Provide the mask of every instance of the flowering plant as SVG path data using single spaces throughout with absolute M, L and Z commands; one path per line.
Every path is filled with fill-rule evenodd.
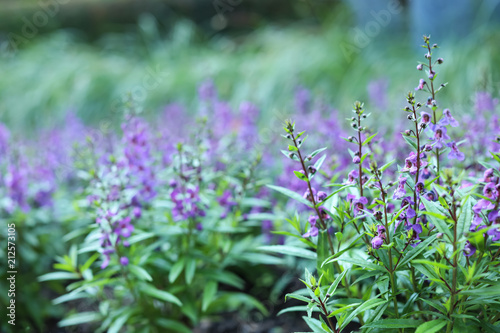
M 316 158 L 327 148 L 321 148 L 309 154 L 304 151 L 305 132 L 297 132 L 295 123 L 287 121 L 284 128 L 288 146 L 287 156 L 299 169 L 292 172 L 303 182 L 304 197 L 286 187 L 269 186 L 297 202 L 310 214 L 304 223 L 297 217 L 290 221 L 295 232 L 285 245 L 268 247 L 268 251 L 288 254 L 315 260 L 305 272 L 304 288 L 286 296 L 305 302 L 305 306 L 291 308 L 284 311 L 307 311 L 304 320 L 314 332 L 345 332 L 358 329 L 364 332 L 391 331 L 439 332 L 496 331 L 500 322 L 498 296 L 500 289 L 499 271 L 500 239 L 500 153 L 492 151 L 480 163 L 488 169 L 484 173 L 459 171 L 467 166 L 478 166 L 474 159 L 467 160 L 465 153 L 460 150 L 464 141 L 455 142 L 451 138 L 459 124 L 448 108 L 440 111 L 436 96 L 447 84 L 437 84 L 438 75 L 436 67 L 445 61 L 434 56 L 438 44 L 430 44 L 430 37 L 424 36 L 425 62 L 418 64 L 417 70 L 426 70 L 426 78 L 420 80 L 415 92 L 409 92 L 406 97 L 407 104 L 403 109 L 410 124 L 401 136 L 411 149 L 404 160 L 381 161 L 377 160 L 377 138 L 365 123 L 369 117 L 360 101 L 354 104 L 351 120 L 355 135 L 344 139 L 356 148 L 350 151 L 354 167 L 343 184 L 331 183 L 327 180 L 319 184 L 326 190 L 317 190 L 310 181 L 319 172 L 326 155 Z M 426 102 L 418 102 L 420 90 L 430 94 Z

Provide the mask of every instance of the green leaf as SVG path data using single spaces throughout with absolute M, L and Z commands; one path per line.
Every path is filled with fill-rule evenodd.
M 287 298 L 291 298 L 295 299 L 308 303 L 312 300 L 302 295 L 296 294 L 290 294 L 290 293 L 285 295 L 285 300 L 286 302 Z
M 341 261 L 353 264 L 354 265 L 373 270 L 378 270 L 386 273 L 386 269 L 383 267 L 374 263 L 370 262 L 366 260 L 352 258 L 346 257 L 342 257 L 344 258 L 335 258 L 331 260 L 330 260 L 326 263 L 330 263 L 336 261 Z
M 444 269 L 451 270 L 452 267 L 438 262 L 427 260 L 422 259 L 412 260 L 412 264 L 423 264 L 433 266 L 435 267 Z
M 422 320 L 404 319 L 384 319 L 382 320 L 381 320 L 364 325 L 362 328 L 412 328 L 417 327 L 422 324 Z
M 152 285 L 146 283 L 142 283 L 140 286 L 140 290 L 144 293 L 151 296 L 169 303 L 171 303 L 175 304 L 182 307 L 182 303 L 177 297 L 170 293 L 162 290 L 157 289 L 157 288 Z
M 89 296 L 89 294 L 80 292 L 71 292 L 71 293 L 63 295 L 53 300 L 52 303 L 56 305 L 59 304 L 66 302 L 71 301 L 78 299 L 88 298 Z
M 327 149 L 327 147 L 323 147 L 325 148 L 321 148 L 316 150 L 309 155 L 312 159 L 313 158 L 320 153 Z
M 299 171 L 293 170 L 295 171 L 293 171 L 297 178 L 303 181 L 308 181 L 308 179 L 306 175 Z
M 434 234 L 426 239 L 426 240 L 419 244 L 414 248 L 407 252 L 406 254 L 398 265 L 398 270 L 405 266 L 405 265 L 416 257 L 427 248 L 430 244 L 432 242 L 436 239 L 437 235 L 438 234 Z
M 265 185 L 268 187 L 285 195 L 292 199 L 304 204 L 310 207 L 312 207 L 311 203 L 306 199 L 302 196 L 295 192 L 283 187 L 271 185 Z
M 320 170 L 320 169 L 326 158 L 326 155 L 321 156 L 315 163 L 314 166 L 316 169 L 316 170 Z
M 363 312 L 372 308 L 388 302 L 388 300 L 383 300 L 376 298 L 371 298 L 373 299 L 368 300 L 361 305 L 348 315 L 346 319 L 342 322 L 342 325 L 340 326 L 340 330 L 341 329 L 345 328 L 357 315 Z
M 366 139 L 365 140 L 362 144 L 364 146 L 372 141 L 372 139 L 379 133 L 376 133 L 370 136 Z
M 395 160 L 393 160 L 389 162 L 382 166 L 379 170 L 382 172 L 386 170 L 388 168 L 397 161 Z
M 308 316 L 303 316 L 303 320 L 306 322 L 310 329 L 312 329 L 314 333 L 326 333 L 324 332 L 331 333 L 332 331 L 330 329 L 326 330 L 323 328 L 322 324 L 319 320 L 312 318 L 306 317 Z
M 482 297 L 497 297 L 500 293 L 500 285 L 489 287 L 461 291 L 460 294 L 465 295 L 475 296 Z
M 448 227 L 448 226 L 445 221 L 441 218 L 435 217 L 443 214 L 442 213 L 436 206 L 434 202 L 429 201 L 426 199 L 422 197 L 421 199 L 428 213 L 429 212 L 434 214 L 426 214 L 430 217 L 432 224 L 434 224 L 439 231 L 440 232 L 446 235 L 450 241 L 453 239 L 451 232 Z
M 184 267 L 184 262 L 185 264 L 184 258 L 182 258 L 176 262 L 172 267 L 169 273 L 169 277 L 168 278 L 170 283 L 173 283 L 178 277 L 181 273 Z
M 316 260 L 317 256 L 317 254 L 309 250 L 302 248 L 292 246 L 282 245 L 270 245 L 268 246 L 262 246 L 258 247 L 259 250 L 276 253 L 290 255 L 304 258 L 309 259 Z
M 344 270 L 335 280 L 330 286 L 328 289 L 327 293 L 331 295 L 334 295 L 335 292 L 338 286 L 338 285 L 341 281 L 345 275 L 347 271 L 348 270 Z
M 59 327 L 64 327 L 78 325 L 86 323 L 93 322 L 101 320 L 101 316 L 99 313 L 95 312 L 82 312 L 70 316 L 60 321 L 58 324 Z
M 403 134 L 403 137 L 404 139 L 410 146 L 411 147 L 416 150 L 417 150 L 417 144 L 409 137 Z
M 80 271 L 83 272 L 90 268 L 90 267 L 94 261 L 98 259 L 100 255 L 99 253 L 96 253 L 90 257 L 80 268 Z
M 193 279 L 195 273 L 196 267 L 196 260 L 191 258 L 188 258 L 186 262 L 185 276 L 187 284 L 190 285 Z
M 146 270 L 141 267 L 134 265 L 129 265 L 128 267 L 131 273 L 133 274 L 140 279 L 146 281 L 151 281 L 153 280 L 151 276 Z
M 316 251 L 317 255 L 317 271 L 319 275 L 323 271 L 330 282 L 330 278 L 333 279 L 332 274 L 331 267 L 327 267 L 323 268 L 322 263 L 328 258 L 329 254 L 329 243 L 328 239 L 330 236 L 326 230 L 320 230 L 319 232 Z
M 462 207 L 462 211 L 458 219 L 457 224 L 457 234 L 459 238 L 463 237 L 464 232 L 469 231 L 470 226 L 472 222 L 473 217 L 472 206 L 472 199 L 469 197 Z
M 129 312 L 126 313 L 117 318 L 109 328 L 107 332 L 108 333 L 118 333 L 123 326 L 127 321 L 130 316 L 131 313 Z
M 67 272 L 51 272 L 53 273 L 48 273 L 38 277 L 37 280 L 40 282 L 46 281 L 57 280 L 80 279 L 81 277 L 79 274 Z
M 437 332 L 443 327 L 447 324 L 447 321 L 443 319 L 436 319 L 419 325 L 415 333 L 433 333 Z
M 214 298 L 217 292 L 217 289 L 218 285 L 216 281 L 209 281 L 206 285 L 203 292 L 202 303 L 202 310 L 204 313 Z
M 180 333 L 192 333 L 192 330 L 183 324 L 177 321 L 169 319 L 163 318 L 156 318 L 156 323 L 160 326 L 166 329 Z
M 153 233 L 139 233 L 141 234 L 134 235 L 129 238 L 128 239 L 129 244 L 132 244 L 143 241 L 150 238 L 155 237 L 155 234 Z

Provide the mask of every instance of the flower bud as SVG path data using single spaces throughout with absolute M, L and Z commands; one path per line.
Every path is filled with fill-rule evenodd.
M 308 172 L 312 174 L 315 174 L 317 170 L 314 166 L 313 167 L 312 165 L 308 167 Z
M 354 164 L 359 164 L 361 160 L 359 156 L 354 156 L 353 161 Z
M 426 144 L 424 148 L 425 152 L 426 150 L 427 152 L 432 150 L 433 148 L 431 144 Z
M 442 239 L 444 235 L 443 233 L 438 233 L 437 236 L 438 239 Z
M 352 142 L 352 140 L 353 142 L 355 138 L 353 136 L 349 136 L 348 139 L 348 141 Z
M 322 201 L 326 199 L 327 198 L 327 194 L 325 192 L 321 191 L 319 191 L 317 195 L 319 201 Z
M 406 136 L 410 136 L 411 134 L 410 130 L 405 130 L 405 132 L 404 132 Z
M 418 68 L 416 69 L 420 71 L 423 70 L 423 64 L 418 64 L 416 68 Z
M 437 61 L 438 64 L 442 64 L 444 62 L 443 58 L 438 58 Z

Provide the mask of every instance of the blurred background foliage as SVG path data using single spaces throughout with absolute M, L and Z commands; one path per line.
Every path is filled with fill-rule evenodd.
M 208 78 L 214 79 L 223 98 L 228 99 L 236 109 L 240 101 L 247 100 L 257 103 L 265 117 L 273 114 L 273 109 L 293 116 L 293 91 L 298 84 L 308 87 L 320 99 L 348 113 L 353 100 L 359 99 L 367 101 L 367 107 L 373 107 L 366 87 L 371 81 L 384 82 L 382 89 L 390 102 L 381 107 L 388 117 L 399 110 L 409 87 L 416 87 L 420 73 L 401 75 L 412 61 L 422 60 L 418 46 L 422 33 L 431 34 L 434 41 L 445 47 L 440 54 L 451 66 L 444 66 L 441 72 L 442 80 L 452 82 L 452 89 L 446 89 L 441 99 L 458 112 L 471 111 L 473 92 L 486 89 L 498 97 L 499 80 L 500 0 L 471 1 L 467 0 L 434 2 L 430 1 L 280 0 L 148 0 L 144 1 L 116 0 L 103 1 L 89 0 L 0 0 L 0 119 L 12 129 L 25 132 L 35 128 L 57 126 L 68 110 L 74 111 L 87 122 L 107 126 L 120 123 L 113 116 L 129 93 L 143 105 L 146 113 L 159 113 L 167 104 L 177 101 L 193 107 L 198 83 Z

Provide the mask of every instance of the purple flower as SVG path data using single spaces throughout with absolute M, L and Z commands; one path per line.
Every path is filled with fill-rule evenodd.
M 309 231 L 304 234 L 303 235 L 304 238 L 310 237 L 314 237 L 318 235 L 318 229 L 316 226 L 318 218 L 318 217 L 314 215 L 310 215 L 312 216 L 309 216 L 308 221 L 310 225 Z
M 377 225 L 377 232 L 378 236 L 385 237 L 384 234 L 386 232 L 386 228 L 382 225 Z
M 317 193 L 317 197 L 318 201 L 323 201 L 327 198 L 327 194 L 325 192 L 321 191 L 320 191 Z
M 431 131 L 432 138 L 431 136 L 431 141 L 433 141 L 436 148 L 441 149 L 445 140 L 449 140 L 450 138 L 447 134 L 447 128 L 439 125 L 434 126 L 436 127 Z
M 498 192 L 497 194 L 496 183 L 495 185 L 492 181 L 484 186 L 483 191 L 484 196 L 485 196 L 493 200 L 495 200 L 497 197 Z
M 348 179 L 346 183 L 343 184 L 354 184 L 358 178 L 359 176 L 359 171 L 357 170 L 352 170 L 348 175 Z
M 424 86 L 426 83 L 424 79 L 420 79 L 419 84 L 415 89 L 416 91 L 421 90 L 425 87 Z
M 307 189 L 303 196 L 306 199 L 311 202 L 314 200 L 312 199 L 316 197 L 316 195 L 317 191 L 313 188 L 311 188 L 312 190 L 312 196 L 310 191 L 311 190 Z
M 429 113 L 425 112 L 422 111 L 421 114 L 421 123 L 428 124 L 430 123 L 431 119 L 431 117 Z
M 353 204 L 354 210 L 354 214 L 356 215 L 361 214 L 365 207 L 368 203 L 368 199 L 364 197 L 360 197 L 360 198 L 354 200 L 352 204 Z
M 450 126 L 455 127 L 459 126 L 459 124 L 457 120 L 452 116 L 450 110 L 448 109 L 444 109 L 443 113 L 443 117 L 439 122 L 440 125 L 452 125 Z
M 464 255 L 467 257 L 469 257 L 475 254 L 476 250 L 476 248 L 468 241 L 466 241 L 466 245 L 464 247 Z
M 120 258 L 120 264 L 123 266 L 127 266 L 129 263 L 129 259 L 126 257 L 124 256 Z
M 418 223 L 407 226 L 407 230 L 408 230 L 412 231 L 411 238 L 413 240 L 420 240 L 419 235 L 423 230 L 422 225 Z
M 424 152 L 420 154 L 420 158 L 421 159 L 417 160 L 417 154 L 414 152 L 410 152 L 410 153 L 409 157 L 405 159 L 405 167 L 400 171 L 404 172 L 408 172 L 412 175 L 414 175 L 417 173 L 417 169 L 426 167 L 428 163 L 424 160 L 425 156 Z
M 485 170 L 483 177 L 480 181 L 487 182 L 492 182 L 494 177 L 494 172 L 492 168 Z
M 464 153 L 459 151 L 457 146 L 455 142 L 453 141 L 449 143 L 447 143 L 447 146 L 451 148 L 451 150 L 448 155 L 448 158 L 451 159 L 456 159 L 460 161 L 462 161 L 465 159 L 465 155 Z
M 361 160 L 359 156 L 355 155 L 357 156 L 354 156 L 352 161 L 353 161 L 354 164 L 359 164 Z
M 488 200 L 484 199 L 480 199 L 473 207 L 473 209 L 474 213 L 478 214 L 483 210 L 487 210 L 494 209 L 495 205 L 491 202 Z
M 382 246 L 384 241 L 383 240 L 381 236 L 375 236 L 372 240 L 371 242 L 373 249 L 378 249 Z
M 398 181 L 399 180 L 398 188 L 395 191 L 393 197 L 393 199 L 398 199 L 403 198 L 406 193 L 405 187 L 407 179 L 406 177 L 402 177 L 400 174 Z

